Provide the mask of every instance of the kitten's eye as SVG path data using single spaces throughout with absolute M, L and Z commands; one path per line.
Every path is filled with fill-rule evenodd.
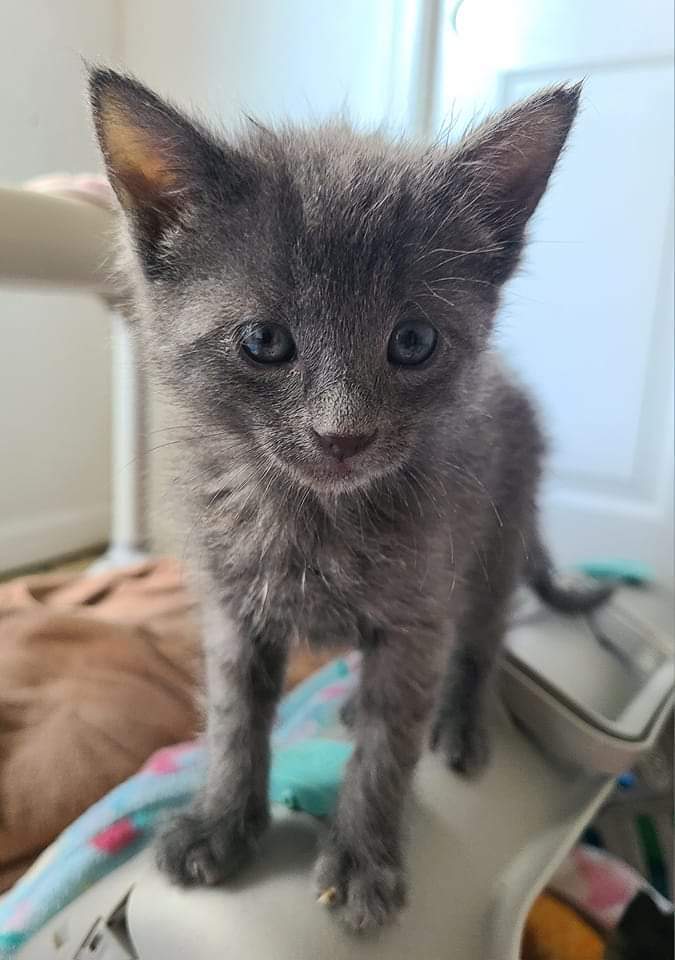
M 436 348 L 438 336 L 436 330 L 428 321 L 421 319 L 411 319 L 403 321 L 396 326 L 391 335 L 388 346 L 388 358 L 391 363 L 397 366 L 411 366 L 420 365 L 430 357 Z
M 289 330 L 280 324 L 272 323 L 262 323 L 248 325 L 244 330 L 241 342 L 241 347 L 248 357 L 260 364 L 279 364 L 288 362 L 293 359 L 296 353 L 295 343 Z

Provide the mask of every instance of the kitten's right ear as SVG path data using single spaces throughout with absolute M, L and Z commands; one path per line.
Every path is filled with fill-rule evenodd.
M 452 157 L 452 164 L 459 173 L 460 181 L 469 205 L 489 225 L 495 246 L 501 246 L 502 253 L 493 257 L 494 279 L 501 283 L 509 276 L 516 263 L 523 244 L 524 231 L 542 196 L 564 145 L 577 112 L 581 90 L 581 84 L 562 84 L 541 91 L 482 124 L 459 143 Z
M 231 202 L 243 193 L 248 177 L 244 160 L 215 139 L 205 128 L 190 119 L 134 79 L 107 69 L 95 68 L 90 72 L 89 83 L 90 97 L 96 132 L 105 162 L 109 179 L 138 239 L 154 244 L 162 238 L 168 228 L 186 221 L 186 215 L 200 198 L 214 192 L 223 203 Z

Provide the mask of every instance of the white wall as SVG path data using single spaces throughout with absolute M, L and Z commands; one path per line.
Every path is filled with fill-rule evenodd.
M 69 295 L 57 296 L 0 290 L 0 570 L 9 569 L 105 540 L 108 528 L 109 474 L 109 361 L 107 317 L 102 307 L 88 298 Z M 24 0 L 20 3 L 3 3 L 0 15 L 0 182 L 17 182 L 46 172 L 91 170 L 98 165 L 84 100 L 84 74 L 81 56 L 115 61 L 120 40 L 121 8 L 114 0 Z
M 170 17 L 164 0 L 124 0 L 123 63 L 147 83 L 184 104 L 193 101 L 203 112 L 230 121 L 248 111 L 263 120 L 274 117 L 310 119 L 336 113 L 346 106 L 355 118 L 378 122 L 385 117 L 404 117 L 408 108 L 408 58 L 412 58 L 420 4 L 415 0 L 258 0 L 200 0 L 172 6 Z M 406 29 L 394 31 L 399 24 Z

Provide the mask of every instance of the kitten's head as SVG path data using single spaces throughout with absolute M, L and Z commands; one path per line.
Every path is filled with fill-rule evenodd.
M 241 457 L 261 472 L 279 467 L 292 481 L 333 493 L 352 489 L 414 460 L 421 448 L 432 446 L 437 429 L 460 425 L 471 396 L 471 374 L 486 344 L 501 287 L 518 263 L 526 224 L 546 186 L 578 107 L 579 87 L 551 88 L 478 128 L 453 147 L 412 147 L 357 133 L 338 123 L 311 130 L 287 128 L 271 131 L 253 123 L 235 141 L 226 140 L 174 109 L 135 81 L 104 69 L 91 74 L 91 93 L 96 129 L 110 178 L 124 212 L 135 293 L 146 347 L 160 374 L 198 418 L 213 451 L 229 456 L 234 441 Z

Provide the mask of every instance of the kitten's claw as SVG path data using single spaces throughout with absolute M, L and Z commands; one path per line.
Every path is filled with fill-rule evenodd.
M 327 888 L 318 896 L 317 901 L 320 905 L 330 907 L 334 905 L 337 899 L 337 891 L 336 887 L 332 886 Z
M 339 919 L 356 932 L 362 932 L 379 927 L 390 921 L 405 903 L 405 883 L 402 869 L 399 865 L 378 863 L 364 853 L 360 860 L 341 846 L 339 841 L 335 841 L 320 855 L 316 869 L 317 884 L 320 891 L 318 903 L 337 910 Z

